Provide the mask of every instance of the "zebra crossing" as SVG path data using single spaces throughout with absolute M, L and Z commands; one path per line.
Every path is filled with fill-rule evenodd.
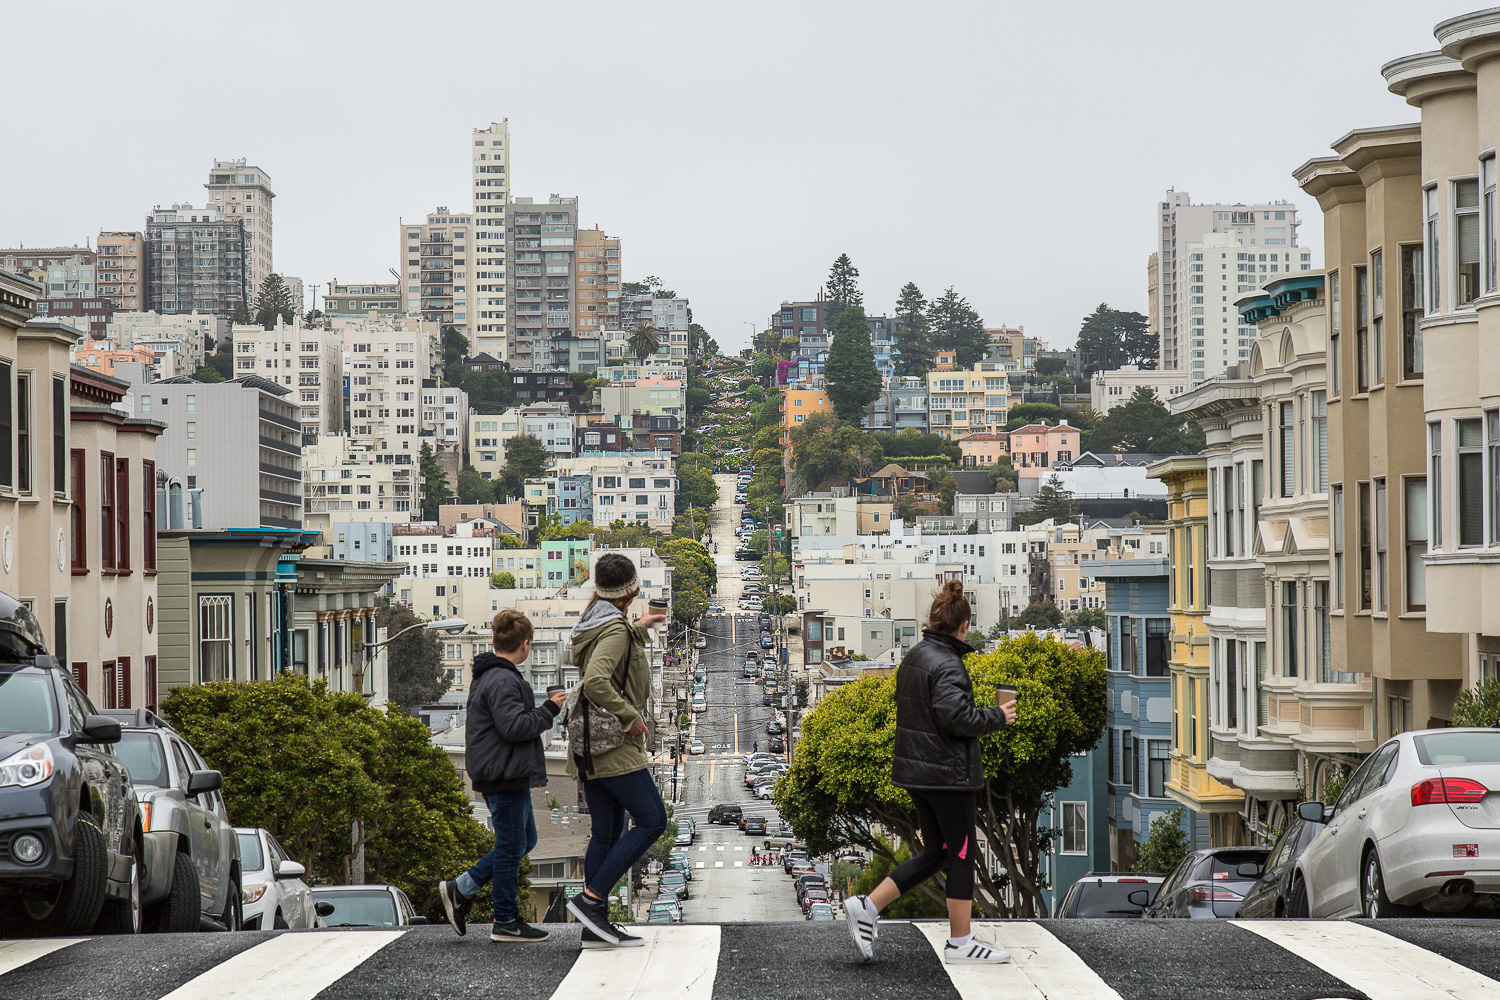
M 1165 996 L 1217 1000 L 1500 1000 L 1500 922 L 1474 920 L 1308 921 L 980 921 L 975 931 L 1012 953 L 1004 966 L 944 966 L 945 922 L 884 921 L 872 963 L 859 962 L 843 924 L 650 925 L 638 928 L 646 943 L 642 948 L 580 951 L 577 925 L 548 925 L 552 938 L 538 945 L 492 944 L 479 926 L 464 939 L 441 927 L 0 941 L 0 1000 L 239 1000 L 252 997 L 297 1000 L 466 995 L 571 1000 L 762 1000 L 855 996 L 957 1000 L 1154 1000 Z

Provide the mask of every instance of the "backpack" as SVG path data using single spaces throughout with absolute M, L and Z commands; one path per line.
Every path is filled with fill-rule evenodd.
M 613 713 L 592 704 L 583 693 L 584 685 L 580 682 L 569 694 L 560 716 L 568 735 L 569 751 L 576 764 L 579 779 L 585 779 L 593 772 L 593 755 L 607 753 L 623 745 L 627 736 Z M 625 677 L 615 687 L 623 696 L 624 682 L 628 680 L 631 655 L 627 646 Z M 614 683 L 613 671 L 610 682 Z

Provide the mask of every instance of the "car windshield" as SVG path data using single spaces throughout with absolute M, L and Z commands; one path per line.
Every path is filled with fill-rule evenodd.
M 1500 763 L 1500 731 L 1439 733 L 1413 737 L 1419 761 L 1424 765 L 1433 766 Z
M 262 871 L 265 866 L 264 856 L 258 835 L 251 833 L 237 833 L 242 868 L 247 871 Z
M 1087 882 L 1079 887 L 1076 907 L 1071 916 L 1099 918 L 1140 914 L 1141 908 L 1130 903 L 1128 897 L 1130 893 L 1139 890 L 1146 890 L 1148 894 L 1154 891 L 1154 887 L 1139 881 L 1129 882 L 1099 882 Z
M 51 678 L 44 673 L 0 672 L 0 735 L 27 733 L 54 733 L 59 730 Z
M 161 788 L 169 787 L 171 782 L 166 753 L 162 747 L 161 741 L 154 733 L 125 731 L 115 749 L 116 753 L 126 766 L 134 785 Z
M 385 890 L 364 890 L 360 891 L 322 891 L 314 893 L 316 901 L 332 903 L 334 911 L 323 918 L 327 926 L 366 926 L 389 927 L 398 926 L 398 917 L 394 898 Z

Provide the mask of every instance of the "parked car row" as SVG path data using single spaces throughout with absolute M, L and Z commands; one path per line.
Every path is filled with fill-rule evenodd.
M 1500 909 L 1500 728 L 1448 728 L 1401 733 L 1384 742 L 1351 773 L 1334 802 L 1304 801 L 1270 847 L 1224 847 L 1191 852 L 1166 876 L 1091 875 L 1074 884 L 1059 905 L 1057 916 L 1381 918 Z
M 100 934 L 320 926 L 323 906 L 302 878 L 306 871 L 266 829 L 232 827 L 221 792 L 222 777 L 176 729 L 148 710 L 98 710 L 68 671 L 46 652 L 42 631 L 26 606 L 0 593 L 0 932 L 26 936 Z

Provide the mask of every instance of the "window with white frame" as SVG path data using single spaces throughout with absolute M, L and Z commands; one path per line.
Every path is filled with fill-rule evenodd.
M 1484 545 L 1483 519 L 1484 515 L 1484 444 L 1481 431 L 1482 422 L 1478 417 L 1455 420 L 1456 454 L 1456 499 L 1458 507 L 1458 531 L 1457 544 L 1461 547 L 1475 547 Z
M 1497 292 L 1496 235 L 1496 166 L 1494 153 L 1481 158 L 1480 182 L 1482 187 L 1481 218 L 1482 237 L 1481 254 L 1483 261 L 1483 291 L 1487 294 Z
M 1082 801 L 1066 801 L 1061 803 L 1062 841 L 1060 853 L 1064 855 L 1084 855 L 1088 854 L 1087 803 Z
M 231 595 L 204 595 L 199 598 L 199 683 L 233 679 L 233 600 Z
M 1479 296 L 1480 262 L 1480 230 L 1478 181 L 1474 177 L 1452 182 L 1453 213 L 1452 218 L 1452 249 L 1455 264 L 1454 283 L 1454 306 L 1459 307 L 1470 305 Z
M 1429 443 L 1429 465 L 1428 472 L 1430 517 L 1429 522 L 1429 539 L 1432 550 L 1437 551 L 1442 549 L 1443 542 L 1442 479 L 1442 442 L 1441 423 L 1433 422 L 1428 425 Z
M 1425 307 L 1426 315 L 1433 315 L 1439 310 L 1441 283 L 1439 253 L 1439 210 L 1437 189 L 1435 185 L 1423 189 L 1424 236 L 1424 254 L 1426 266 L 1426 285 L 1427 291 Z
M 1421 476 L 1404 479 L 1405 571 L 1405 610 L 1409 612 L 1425 612 L 1425 564 L 1422 558 L 1428 550 L 1428 523 L 1427 480 Z

